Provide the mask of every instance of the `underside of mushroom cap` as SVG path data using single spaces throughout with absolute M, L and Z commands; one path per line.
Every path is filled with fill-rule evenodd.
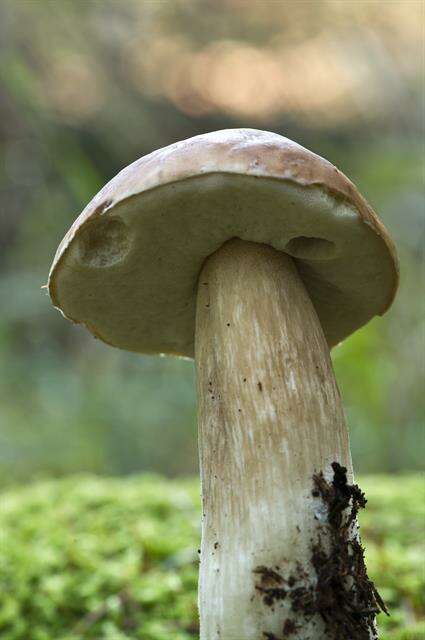
M 96 337 L 119 348 L 144 353 L 165 353 L 193 356 L 196 297 L 198 277 L 205 259 L 227 241 L 235 237 L 272 246 L 293 256 L 316 310 L 329 345 L 333 346 L 377 315 L 383 314 L 392 302 L 398 285 L 398 266 L 395 250 L 385 228 L 351 182 L 329 162 L 295 143 L 277 134 L 249 129 L 234 129 L 197 136 L 151 153 L 124 169 L 100 191 L 77 219 L 58 248 L 50 273 L 48 286 L 53 303 L 68 318 L 87 327 Z M 259 291 L 259 304 L 267 304 Z

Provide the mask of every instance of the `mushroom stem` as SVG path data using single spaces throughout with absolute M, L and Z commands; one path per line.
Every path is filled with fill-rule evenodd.
M 320 619 L 308 622 L 303 618 L 297 621 L 290 609 L 289 598 L 278 600 L 271 606 L 264 602 L 264 595 L 258 588 L 258 567 L 277 568 L 288 577 L 299 563 L 312 577 L 311 542 L 321 516 L 312 494 L 312 475 L 322 470 L 327 478 L 332 477 L 331 464 L 334 460 L 346 467 L 352 477 L 351 457 L 343 407 L 332 369 L 329 351 L 317 315 L 291 257 L 268 246 L 235 239 L 228 242 L 207 259 L 201 272 L 198 287 L 195 350 L 197 371 L 199 436 L 203 510 L 199 602 L 202 640 L 257 640 L 270 637 L 281 638 L 284 622 L 288 617 L 301 626 L 295 636 L 299 640 L 324 638 Z

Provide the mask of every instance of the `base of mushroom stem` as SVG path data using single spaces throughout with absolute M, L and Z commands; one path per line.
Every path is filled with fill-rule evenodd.
M 348 483 L 346 468 L 335 461 L 332 465 L 332 475 L 326 479 L 323 473 L 313 474 L 311 494 L 315 502 L 316 531 L 310 542 L 308 556 L 297 560 L 285 558 L 283 562 L 259 565 L 252 569 L 252 594 L 250 601 L 253 609 L 258 609 L 257 620 L 260 624 L 262 636 L 258 640 L 282 640 L 289 637 L 299 640 L 371 640 L 377 638 L 375 615 L 382 611 L 387 612 L 385 606 L 374 585 L 368 578 L 363 551 L 358 535 L 357 514 L 366 504 L 365 496 L 357 485 Z M 242 616 L 234 628 L 224 635 L 210 636 L 226 640 L 242 640 L 253 637 L 245 625 L 245 621 Z M 216 553 L 219 547 L 218 542 L 215 546 Z

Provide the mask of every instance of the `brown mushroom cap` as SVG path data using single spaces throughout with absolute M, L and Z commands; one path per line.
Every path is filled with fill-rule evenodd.
M 316 310 L 329 345 L 333 346 L 377 315 L 382 315 L 392 303 L 398 284 L 398 267 L 395 249 L 386 229 L 352 183 L 329 162 L 292 141 L 274 133 L 248 129 L 233 129 L 197 136 L 158 150 L 138 160 L 123 170 L 98 193 L 76 220 L 58 248 L 50 273 L 48 287 L 53 304 L 74 322 L 82 323 L 98 338 L 119 348 L 144 353 L 166 353 L 193 356 L 196 293 L 198 276 L 205 259 L 228 240 L 235 237 L 269 245 L 293 256 Z

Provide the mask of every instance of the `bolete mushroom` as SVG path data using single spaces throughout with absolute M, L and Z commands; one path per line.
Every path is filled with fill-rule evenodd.
M 281 638 L 286 602 L 267 607 L 255 588 L 255 568 L 302 564 L 308 574 L 311 569 L 309 547 L 319 519 L 312 492 L 312 474 L 321 471 L 329 477 L 334 460 L 347 468 L 351 477 L 351 458 L 344 413 L 328 350 L 391 305 L 397 288 L 398 270 L 395 249 L 383 225 L 352 183 L 328 161 L 278 134 L 250 129 L 234 129 L 200 135 L 153 152 L 125 168 L 96 195 L 69 230 L 55 256 L 48 283 L 52 303 L 70 320 L 83 324 L 97 337 L 112 346 L 146 354 L 161 353 L 196 357 L 200 457 L 203 507 L 199 599 L 202 640 L 259 640 L 263 637 Z M 318 621 L 308 623 L 296 638 L 324 638 Z

